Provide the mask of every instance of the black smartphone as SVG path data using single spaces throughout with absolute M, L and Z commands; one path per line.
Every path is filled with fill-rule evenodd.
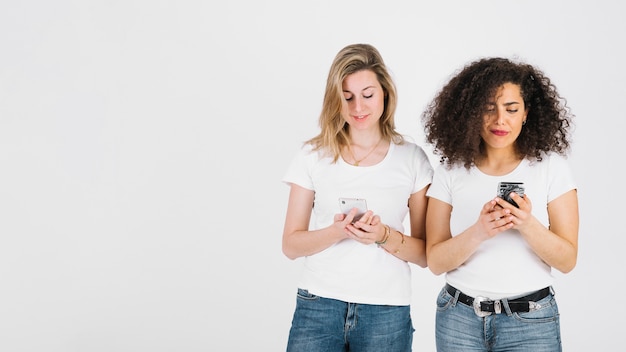
M 514 206 L 519 208 L 518 204 L 510 198 L 510 192 L 514 192 L 523 198 L 525 189 L 523 182 L 499 182 L 497 192 L 497 196 L 505 200 Z
M 353 220 L 353 223 L 359 220 L 364 214 L 368 210 L 366 200 L 361 198 L 339 198 L 339 203 L 340 209 L 343 214 L 348 214 L 353 208 L 357 208 L 358 211 Z

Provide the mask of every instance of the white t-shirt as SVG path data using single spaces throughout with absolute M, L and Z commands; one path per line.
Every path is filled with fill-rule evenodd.
M 556 153 L 543 158 L 541 162 L 524 160 L 509 174 L 502 176 L 490 176 L 473 167 L 468 171 L 462 165 L 449 169 L 440 164 L 436 169 L 433 182 L 427 193 L 429 197 L 435 198 L 452 205 L 450 228 L 452 236 L 456 236 L 475 223 L 484 204 L 496 196 L 498 183 L 503 181 L 524 183 L 525 191 L 532 201 L 532 213 L 544 226 L 549 227 L 547 204 L 564 193 L 576 188 L 570 168 L 565 159 Z M 446 274 L 446 282 L 470 296 L 482 296 L 494 299 L 517 296 L 552 285 L 553 279 L 551 268 L 535 254 L 517 230 L 508 230 L 482 243 L 475 253 L 462 265 Z
M 287 184 L 292 183 L 315 192 L 313 214 L 310 229 L 314 230 L 327 227 L 333 223 L 334 215 L 340 213 L 339 197 L 365 198 L 369 209 L 381 217 L 381 221 L 397 231 L 404 232 L 403 223 L 408 212 L 408 200 L 411 194 L 423 189 L 431 182 L 433 170 L 426 155 L 422 149 L 413 143 L 406 142 L 401 145 L 391 143 L 387 154 L 381 162 L 372 166 L 358 167 L 348 164 L 340 157 L 336 163 L 332 163 L 332 159 L 311 151 L 311 146 L 307 145 L 301 149 L 290 165 L 283 179 Z M 347 238 L 318 253 L 304 258 L 304 265 L 299 287 L 319 296 L 355 303 L 395 305 L 409 305 L 411 300 L 411 275 L 408 263 L 393 256 L 375 244 L 365 245 Z

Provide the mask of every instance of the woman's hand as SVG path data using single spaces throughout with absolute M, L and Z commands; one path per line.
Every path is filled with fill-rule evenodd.
M 500 198 L 496 198 L 485 204 L 481 210 L 478 220 L 476 224 L 481 241 L 492 238 L 502 232 L 514 227 L 513 220 L 514 216 L 511 215 L 511 208 L 515 207 Z M 506 205 L 500 204 L 502 202 L 506 203 Z
M 527 194 L 523 197 L 512 191 L 511 196 L 512 200 L 518 204 L 519 208 L 516 207 L 501 198 L 496 198 L 495 200 L 498 206 L 504 209 L 509 209 L 511 216 L 511 228 L 516 229 L 521 231 L 529 224 L 532 217 L 532 204 L 530 199 Z
M 385 235 L 386 230 L 384 224 L 381 223 L 379 216 L 374 214 L 371 210 L 368 210 L 360 219 L 353 224 L 351 222 L 354 216 L 353 217 L 352 211 L 347 215 L 345 219 L 347 223 L 345 224 L 344 231 L 348 237 L 366 245 L 369 245 L 378 241 L 382 241 Z M 350 219 L 350 221 L 346 220 Z

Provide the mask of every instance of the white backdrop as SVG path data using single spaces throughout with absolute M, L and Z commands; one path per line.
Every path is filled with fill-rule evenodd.
M 283 351 L 295 303 L 295 284 L 301 261 L 288 261 L 280 249 L 288 188 L 279 181 L 300 143 L 316 134 L 326 74 L 336 52 L 349 43 L 364 42 L 377 46 L 394 75 L 399 91 L 398 128 L 426 149 L 420 115 L 427 102 L 454 71 L 477 57 L 496 55 L 523 59 L 540 67 L 551 77 L 577 116 L 571 161 L 578 179 L 581 217 L 579 262 L 575 270 L 566 276 L 556 272 L 564 351 L 606 351 L 622 345 L 621 325 L 613 322 L 626 313 L 619 287 L 624 287 L 623 248 L 625 243 L 618 169 L 623 160 L 625 56 L 623 43 L 626 27 L 620 1 L 405 1 L 237 1 L 225 2 L 174 0 L 0 1 L 0 330 L 0 351 L 56 352 L 91 351 Z M 415 351 L 434 351 L 434 301 L 444 279 L 413 265 Z

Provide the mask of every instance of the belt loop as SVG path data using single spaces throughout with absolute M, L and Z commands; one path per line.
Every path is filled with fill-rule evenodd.
M 453 306 L 457 306 L 456 305 L 458 301 L 459 296 L 461 292 L 457 289 L 455 293 L 453 302 Z
M 450 300 L 450 302 L 453 307 L 456 306 L 457 303 L 459 299 L 459 297 L 461 293 L 459 290 L 455 289 L 454 290 L 454 296 L 451 292 L 451 290 L 453 287 L 446 283 L 443 289 L 443 291 L 447 292 L 450 295 L 454 297 Z
M 551 287 L 550 285 L 549 290 L 550 288 L 550 292 L 553 296 L 555 295 L 555 291 L 552 285 Z
M 500 300 L 501 303 L 502 301 L 503 310 L 506 314 L 508 316 L 512 316 L 512 314 L 513 314 L 509 305 L 507 297 Z
M 496 314 L 500 314 L 502 311 L 502 305 L 500 300 L 495 300 L 494 303 L 494 313 Z

